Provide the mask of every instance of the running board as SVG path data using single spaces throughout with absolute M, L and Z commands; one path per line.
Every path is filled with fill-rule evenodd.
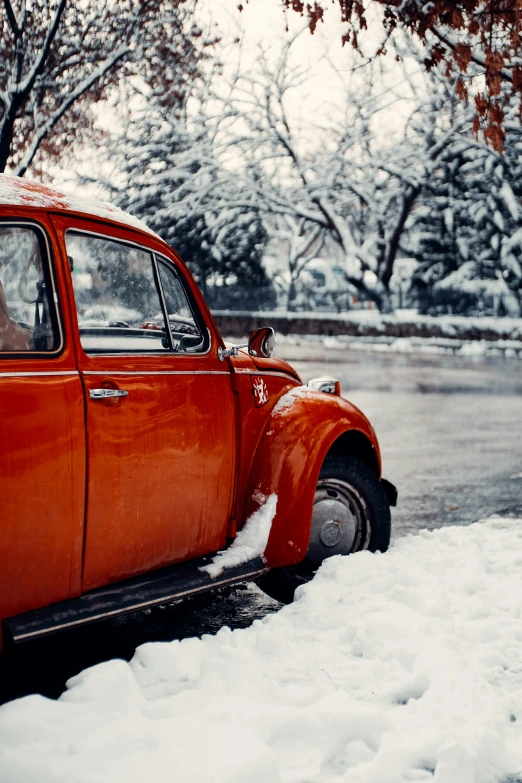
M 212 562 L 212 555 L 200 559 L 178 564 L 93 591 L 78 597 L 18 615 L 1 621 L 6 636 L 13 643 L 19 643 L 33 638 L 122 614 L 142 610 L 153 606 L 204 593 L 220 587 L 257 579 L 268 570 L 262 558 L 256 558 L 244 564 L 225 569 L 222 574 L 213 579 L 200 568 Z

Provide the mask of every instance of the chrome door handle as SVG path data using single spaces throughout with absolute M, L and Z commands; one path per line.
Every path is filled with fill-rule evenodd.
M 98 388 L 96 389 L 90 389 L 89 394 L 90 398 L 95 400 L 102 399 L 124 397 L 128 396 L 128 391 L 124 390 L 107 388 Z

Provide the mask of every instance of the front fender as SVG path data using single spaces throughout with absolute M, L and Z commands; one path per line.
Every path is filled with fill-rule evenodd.
M 294 564 L 303 559 L 307 552 L 315 491 L 319 475 L 325 456 L 337 438 L 347 431 L 356 430 L 363 434 L 373 446 L 380 472 L 380 454 L 377 439 L 372 427 L 362 412 L 343 398 L 304 387 L 295 387 L 282 397 L 271 412 L 258 445 L 247 485 L 246 519 L 272 494 L 277 494 L 277 508 L 265 554 L 267 564 L 271 567 Z

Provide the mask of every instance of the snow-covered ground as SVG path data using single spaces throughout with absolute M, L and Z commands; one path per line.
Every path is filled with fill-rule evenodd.
M 386 555 L 365 553 L 327 560 L 312 583 L 302 588 L 296 602 L 246 629 L 172 643 L 149 643 L 139 648 L 130 664 L 117 660 L 94 667 L 73 678 L 58 703 L 33 695 L 0 708 L 0 781 L 7 783 L 190 781 L 224 783 L 328 782 L 387 783 L 434 780 L 438 783 L 479 783 L 516 781 L 522 774 L 522 594 L 520 588 L 522 561 L 522 519 L 494 518 L 465 528 L 450 527 L 397 540 Z

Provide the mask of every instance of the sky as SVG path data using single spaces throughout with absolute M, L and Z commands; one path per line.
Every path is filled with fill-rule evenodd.
M 214 23 L 224 40 L 234 37 L 239 29 L 242 41 L 241 49 L 242 69 L 245 73 L 254 63 L 260 46 L 270 46 L 275 60 L 281 42 L 303 31 L 293 46 L 295 63 L 310 70 L 301 94 L 295 97 L 296 108 L 306 93 L 308 109 L 313 109 L 327 101 L 337 101 L 342 87 L 341 79 L 346 79 L 353 66 L 361 66 L 365 60 L 354 51 L 351 45 L 342 46 L 341 37 L 344 29 L 337 4 L 327 7 L 324 21 L 317 26 L 316 32 L 312 35 L 307 28 L 306 20 L 294 12 L 286 12 L 282 9 L 280 0 L 249 0 L 240 13 L 234 0 L 198 0 L 198 15 L 204 28 Z M 379 58 L 378 68 L 383 89 L 400 85 L 403 80 L 402 67 L 395 62 L 393 54 Z M 361 42 L 366 56 L 372 56 L 381 44 L 384 32 L 378 12 L 368 14 L 369 27 Z M 387 117 L 384 124 L 389 133 L 390 124 L 402 127 L 405 110 L 396 107 Z M 236 63 L 239 51 L 237 46 L 230 49 L 230 63 Z M 410 65 L 410 71 L 418 68 Z
M 361 66 L 365 61 L 348 45 L 343 47 L 341 43 L 342 27 L 337 6 L 333 4 L 325 15 L 325 21 L 319 24 L 314 35 L 309 32 L 306 21 L 296 13 L 283 11 L 280 0 L 250 0 L 243 3 L 244 9 L 239 13 L 236 0 L 199 0 L 196 11 L 199 23 L 209 35 L 218 35 L 226 47 L 219 55 L 224 58 L 223 84 L 239 65 L 241 73 L 248 73 L 254 68 L 261 48 L 269 51 L 268 57 L 275 61 L 285 40 L 298 36 L 292 47 L 293 63 L 307 73 L 302 86 L 289 92 L 287 106 L 294 121 L 304 128 L 319 115 L 331 118 L 343 101 L 344 83 L 351 78 L 364 90 L 364 69 L 359 69 L 355 75 L 349 76 L 354 66 Z M 385 139 L 392 141 L 392 135 L 401 133 L 409 110 L 407 101 L 392 101 L 388 109 L 380 114 L 376 130 Z M 384 95 L 391 86 L 401 93 L 407 94 L 402 67 L 395 63 L 393 55 L 379 58 L 375 70 L 377 82 Z M 78 166 L 80 173 L 111 176 L 112 164 L 101 161 L 95 151 L 85 151 Z M 379 18 L 375 14 L 363 41 L 366 55 L 373 55 L 380 45 L 383 33 Z M 109 102 L 95 107 L 101 126 L 113 132 L 120 122 L 114 106 Z M 71 191 L 78 185 L 74 172 L 55 169 L 53 175 L 54 182 Z M 94 185 L 90 186 L 82 185 L 91 195 L 106 198 L 104 191 Z M 418 70 L 418 66 L 409 64 L 408 70 Z M 239 36 L 241 44 L 233 43 Z M 388 102 L 387 95 L 382 101 Z M 216 84 L 218 91 L 222 85 Z

